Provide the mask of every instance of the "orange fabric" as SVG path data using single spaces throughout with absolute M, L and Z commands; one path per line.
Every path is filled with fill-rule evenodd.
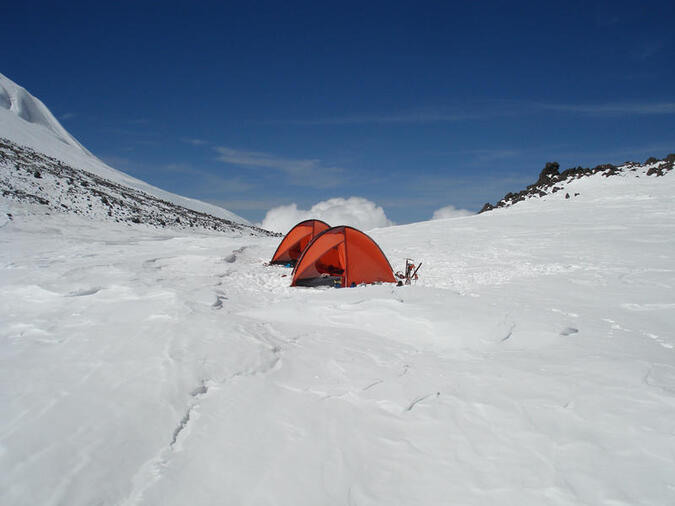
M 340 255 L 337 246 L 344 241 L 344 234 L 332 232 L 335 229 L 329 229 L 322 234 L 316 237 L 305 251 L 296 265 L 293 280 L 317 277 L 321 274 L 328 274 L 327 266 L 331 266 L 335 268 L 344 270 L 345 266 L 340 261 Z
M 271 263 L 285 263 L 297 261 L 310 241 L 321 232 L 330 228 L 325 222 L 318 220 L 306 220 L 293 227 L 287 234 L 281 242 L 272 258 Z
M 347 255 L 347 277 L 345 286 L 351 286 L 352 283 L 395 282 L 392 269 L 384 254 L 376 243 L 369 237 L 365 234 L 353 228 L 347 228 L 346 233 Z
M 337 275 L 342 276 L 342 286 L 349 286 L 353 283 L 396 282 L 390 265 L 384 254 L 376 243 L 368 236 L 362 232 L 351 227 L 341 226 L 329 229 L 318 236 L 311 242 L 296 265 L 291 286 L 296 286 L 296 281 L 303 279 L 309 279 L 322 276 L 320 274 Z

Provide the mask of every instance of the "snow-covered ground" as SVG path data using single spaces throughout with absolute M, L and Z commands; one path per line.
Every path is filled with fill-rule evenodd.
M 289 269 L 266 265 L 279 238 L 234 237 L 98 223 L 77 216 L 40 214 L 39 208 L 0 199 L 0 503 L 4 505 L 67 504 L 218 505 L 560 505 L 564 504 L 675 505 L 675 173 L 658 178 L 591 177 L 573 182 L 580 195 L 567 201 L 560 193 L 480 215 L 376 230 L 372 232 L 397 271 L 407 256 L 423 262 L 416 287 L 370 286 L 345 289 L 289 289 Z

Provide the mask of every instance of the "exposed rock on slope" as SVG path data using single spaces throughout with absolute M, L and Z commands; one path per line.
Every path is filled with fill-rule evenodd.
M 224 208 L 194 199 L 174 194 L 140 180 L 105 164 L 86 149 L 71 135 L 63 127 L 45 105 L 26 90 L 0 73 L 0 138 L 4 138 L 18 145 L 30 148 L 49 157 L 53 158 L 70 167 L 86 171 L 108 181 L 140 192 L 166 202 L 201 213 L 207 214 L 228 221 L 250 225 L 247 220 Z
M 86 171 L 74 168 L 61 161 L 38 152 L 30 148 L 18 145 L 6 139 L 0 138 L 0 191 L 3 197 L 18 201 L 43 205 L 54 211 L 65 212 L 118 222 L 187 229 L 191 228 L 227 232 L 235 232 L 245 235 L 277 235 L 260 228 L 217 217 L 171 203 L 137 189 L 125 186 Z
M 663 176 L 672 170 L 675 163 L 675 154 L 669 154 L 665 159 L 661 160 L 652 157 L 642 164 L 635 162 L 627 162 L 619 167 L 609 164 L 599 165 L 593 168 L 576 167 L 559 172 L 559 163 L 549 161 L 541 172 L 537 181 L 518 193 L 508 193 L 494 205 L 486 202 L 479 214 L 496 208 L 507 207 L 528 199 L 542 197 L 565 190 L 569 183 L 575 180 L 599 174 L 606 177 L 625 175 L 656 177 Z M 565 192 L 565 198 L 572 198 L 580 194 Z

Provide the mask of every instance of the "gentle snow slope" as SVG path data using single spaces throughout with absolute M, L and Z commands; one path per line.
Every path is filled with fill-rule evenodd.
M 83 170 L 117 183 L 142 191 L 148 194 L 183 207 L 240 223 L 249 224 L 247 220 L 227 210 L 217 206 L 167 192 L 130 176 L 107 165 L 91 154 L 72 137 L 60 124 L 43 103 L 25 90 L 0 73 L 0 138 L 6 138 L 20 145 L 27 146 L 39 152 L 55 158 L 75 168 Z
M 396 504 L 531 505 L 611 504 L 616 505 L 674 505 L 675 501 L 675 180 L 672 173 L 660 179 L 587 180 L 578 199 L 547 198 L 480 215 L 378 230 L 372 233 L 397 269 L 407 255 L 423 261 L 418 285 L 398 288 L 388 285 L 339 289 L 290 289 L 287 268 L 265 266 L 279 239 L 240 239 L 123 227 L 105 229 L 76 217 L 54 216 L 38 219 L 11 203 L 14 218 L 0 226 L 0 501 L 9 505 L 60 504 L 184 505 L 189 504 L 366 505 Z

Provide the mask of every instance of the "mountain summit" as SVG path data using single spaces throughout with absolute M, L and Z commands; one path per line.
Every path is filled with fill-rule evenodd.
M 49 132 L 56 138 L 80 152 L 93 157 L 91 153 L 87 150 L 73 137 L 67 132 L 50 111 L 40 100 L 34 97 L 22 87 L 18 85 L 0 73 L 0 110 L 5 110 L 33 126 L 41 127 Z M 3 114 L 0 124 L 4 126 L 7 120 L 7 125 L 16 126 L 11 124 L 11 120 Z M 14 134 L 29 132 L 28 128 L 17 128 Z M 17 139 L 18 143 L 23 139 Z

